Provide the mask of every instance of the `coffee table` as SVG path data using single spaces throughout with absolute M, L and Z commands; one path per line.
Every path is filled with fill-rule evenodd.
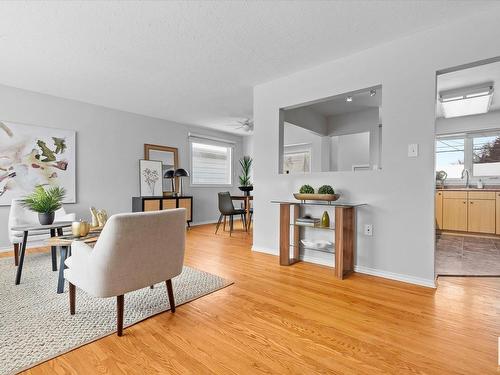
M 91 229 L 87 236 L 82 237 L 78 237 L 71 235 L 59 235 L 56 237 L 52 237 L 47 240 L 47 244 L 53 247 L 60 247 L 60 264 L 58 278 L 57 293 L 59 294 L 64 292 L 64 269 L 66 268 L 65 261 L 67 257 L 71 255 L 71 245 L 73 241 L 82 241 L 86 243 L 95 243 L 97 240 L 102 230 L 102 227 Z
M 16 226 L 11 228 L 11 230 L 16 231 L 23 232 L 23 236 L 20 255 L 19 263 L 16 274 L 15 282 L 16 286 L 20 284 L 22 273 L 26 248 L 27 240 L 30 232 L 46 231 L 50 232 L 51 237 L 55 236 L 56 230 L 58 235 L 63 235 L 63 228 L 70 227 L 73 223 L 69 221 L 64 221 L 62 222 L 55 222 L 50 225 L 32 225 Z M 54 271 L 57 270 L 55 262 L 55 247 L 52 250 L 52 268 Z

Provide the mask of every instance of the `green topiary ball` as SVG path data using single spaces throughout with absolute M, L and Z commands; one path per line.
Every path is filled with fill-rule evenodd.
M 318 193 L 321 194 L 335 194 L 334 189 L 329 185 L 323 185 L 318 189 Z
M 299 192 L 302 194 L 314 194 L 314 188 L 311 186 L 306 184 L 301 187 Z

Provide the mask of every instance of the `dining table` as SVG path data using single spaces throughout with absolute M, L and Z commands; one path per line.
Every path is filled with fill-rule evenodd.
M 253 196 L 251 195 L 231 195 L 231 199 L 234 200 L 238 201 L 242 201 L 244 202 L 244 206 L 246 223 L 246 228 L 244 228 L 248 231 L 250 227 L 251 214 L 250 207 L 251 209 L 250 204 L 252 200 L 253 202 Z
M 22 236 L 21 249 L 20 254 L 19 263 L 16 270 L 15 282 L 16 286 L 20 284 L 21 280 L 25 257 L 28 238 L 30 233 L 35 233 L 46 232 L 50 233 L 51 238 L 57 235 L 63 235 L 63 229 L 66 228 L 71 227 L 72 223 L 71 221 L 63 221 L 61 222 L 55 222 L 51 224 L 47 225 L 35 224 L 31 224 L 15 226 L 10 229 L 13 231 L 22 232 Z M 55 247 L 51 247 L 52 257 L 52 270 L 55 271 L 57 270 L 56 260 Z

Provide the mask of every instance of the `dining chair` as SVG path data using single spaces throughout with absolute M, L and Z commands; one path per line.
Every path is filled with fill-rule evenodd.
M 253 216 L 254 210 L 252 206 L 250 209 L 249 207 L 250 215 L 250 221 L 248 225 L 249 229 L 250 228 L 253 220 Z
M 245 209 L 235 209 L 231 196 L 229 192 L 218 192 L 218 204 L 220 215 L 216 227 L 215 234 L 217 234 L 218 230 L 223 219 L 225 223 L 225 218 L 229 216 L 230 237 L 234 228 L 234 215 L 240 215 L 241 217 L 242 223 L 246 231 Z
M 165 282 L 171 311 L 175 313 L 175 305 L 172 280 L 182 272 L 186 238 L 185 222 L 186 212 L 184 208 L 170 210 L 117 214 L 110 217 L 103 229 L 93 249 L 83 241 L 75 241 L 71 244 L 72 254 L 65 262 L 67 268 L 64 272 L 64 277 L 69 283 L 70 314 L 75 315 L 76 286 L 94 297 L 106 298 L 111 297 L 117 297 L 117 336 L 123 336 L 124 297 L 126 293 L 151 286 L 160 282 Z

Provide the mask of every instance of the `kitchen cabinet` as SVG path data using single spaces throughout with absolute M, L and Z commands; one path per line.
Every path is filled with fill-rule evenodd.
M 491 191 L 461 190 L 456 190 L 446 191 L 436 191 L 435 204 L 436 228 L 444 230 L 491 234 L 500 234 L 500 192 Z
M 436 229 L 440 229 L 439 230 L 443 229 L 443 193 L 439 191 L 435 193 L 435 223 Z M 499 196 L 499 205 L 500 203 L 500 194 Z
M 468 220 L 467 209 L 468 209 L 467 200 L 466 196 L 461 198 L 453 197 L 447 197 L 445 194 L 449 192 L 444 192 L 442 209 L 443 211 L 443 230 L 462 231 L 467 231 L 467 218 Z
M 496 197 L 496 234 L 500 234 L 500 192 L 496 192 L 498 193 L 495 193 Z
M 496 223 L 495 225 L 496 217 L 496 201 L 493 199 L 468 199 L 468 232 L 484 233 L 488 233 L 492 234 L 496 232 Z

